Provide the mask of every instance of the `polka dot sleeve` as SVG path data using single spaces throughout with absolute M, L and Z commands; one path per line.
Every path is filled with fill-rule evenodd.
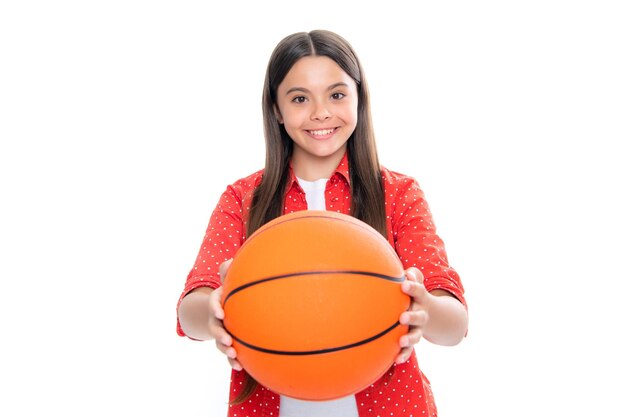
M 199 251 L 193 267 L 187 277 L 184 289 L 178 303 L 190 292 L 196 288 L 204 286 L 217 289 L 221 284 L 219 273 L 219 268 L 222 263 L 232 258 L 245 240 L 245 219 L 247 214 L 244 210 L 249 204 L 253 189 L 250 185 L 256 182 L 247 178 L 232 185 L 228 186 L 221 196 L 212 214 Z M 179 335 L 185 335 L 178 323 L 177 330 Z
M 396 250 L 405 268 L 414 267 L 418 268 L 424 276 L 424 283 L 427 290 L 442 289 L 448 291 L 465 305 L 464 290 L 458 274 L 449 264 L 443 241 L 438 235 L 430 210 L 423 192 L 415 179 L 398 174 L 392 174 L 392 178 L 388 183 L 388 198 L 392 205 L 392 227 L 393 239 Z

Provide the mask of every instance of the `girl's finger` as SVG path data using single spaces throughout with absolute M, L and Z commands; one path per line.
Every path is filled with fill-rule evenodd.
M 223 344 L 216 340 L 215 344 L 219 351 L 226 355 L 227 357 L 231 359 L 235 359 L 237 357 L 237 353 L 235 349 L 232 346 Z
M 428 293 L 422 283 L 407 280 L 402 283 L 401 288 L 404 293 L 408 295 L 412 298 L 412 308 L 416 303 L 419 304 L 425 302 L 425 297 L 427 297 Z
M 224 316 L 224 312 L 221 303 L 221 298 L 223 290 L 223 287 L 219 287 L 212 292 L 209 298 L 209 305 L 215 317 L 220 320 L 223 320 Z
M 403 347 L 411 347 L 415 345 L 421 340 L 423 333 L 421 329 L 416 328 L 414 329 L 410 329 L 412 330 L 401 338 L 401 343 Z
M 210 320 L 209 325 L 209 331 L 212 335 L 215 340 L 220 343 L 227 346 L 232 346 L 232 338 L 228 332 L 224 328 L 222 324 L 221 320 Z
M 423 283 L 424 279 L 423 275 L 420 270 L 414 267 L 413 267 L 406 269 L 406 274 L 407 278 L 411 281 L 417 282 L 421 284 Z
M 219 268 L 219 272 L 221 281 L 223 283 L 231 263 L 232 263 L 232 259 L 229 259 L 221 264 Z
M 409 310 L 411 311 L 406 311 L 401 314 L 399 322 L 404 325 L 408 325 L 414 327 L 423 327 L 428 321 L 428 313 L 423 310 Z
M 411 346 L 401 349 L 401 350 L 397 357 L 395 362 L 396 364 L 400 364 L 404 363 L 409 360 L 410 357 L 413 350 L 413 346 Z
M 229 363 L 232 368 L 237 371 L 241 371 L 243 369 L 241 365 L 238 361 L 234 359 L 228 358 Z

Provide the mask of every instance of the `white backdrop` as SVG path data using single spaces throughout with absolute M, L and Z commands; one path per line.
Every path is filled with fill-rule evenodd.
M 1 416 L 141 415 L 225 416 L 229 367 L 211 343 L 195 343 L 175 335 L 175 304 L 198 249 L 211 212 L 224 186 L 261 167 L 264 161 L 260 101 L 265 66 L 275 43 L 292 32 L 326 28 L 345 36 L 357 50 L 368 75 L 380 155 L 385 166 L 416 177 L 425 191 L 453 266 L 462 274 L 471 313 L 469 337 L 453 349 L 420 343 L 417 347 L 422 366 L 432 382 L 441 416 L 625 415 L 626 408 L 621 400 L 624 373 L 623 310 L 619 305 L 624 285 L 624 151 L 626 103 L 625 14 L 620 1 L 451 1 L 372 4 L 362 1 L 280 1 L 221 4 L 197 1 L 7 1 L 0 4 L 0 224 Z

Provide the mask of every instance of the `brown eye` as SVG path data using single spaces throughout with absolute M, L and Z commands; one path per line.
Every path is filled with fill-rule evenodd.
M 293 97 L 292 102 L 300 104 L 300 103 L 304 103 L 306 100 L 307 99 L 303 96 L 298 96 L 294 98 Z
M 339 100 L 346 96 L 345 95 L 345 94 L 338 92 L 337 93 L 333 93 L 331 96 L 331 99 L 335 100 Z

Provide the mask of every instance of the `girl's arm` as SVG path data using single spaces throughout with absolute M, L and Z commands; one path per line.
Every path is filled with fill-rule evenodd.
M 232 338 L 225 330 L 223 324 L 224 312 L 221 306 L 222 287 L 215 289 L 208 287 L 199 287 L 192 291 L 183 298 L 178 307 L 178 314 L 179 322 L 185 334 L 189 337 L 196 340 L 210 340 L 214 339 L 218 349 L 227 356 L 232 367 L 237 370 L 242 370 L 241 366 L 236 359 L 236 352 L 232 345 Z M 227 261 L 220 266 L 220 275 L 223 276 L 231 261 Z
M 209 287 L 201 287 L 194 290 L 184 297 L 179 306 L 178 311 L 178 315 L 181 326 L 186 335 L 192 339 L 199 340 L 204 340 L 221 339 L 225 337 L 222 333 L 223 327 L 220 326 L 220 322 L 223 317 L 223 312 L 219 303 L 219 296 L 221 291 L 221 287 L 216 290 Z

